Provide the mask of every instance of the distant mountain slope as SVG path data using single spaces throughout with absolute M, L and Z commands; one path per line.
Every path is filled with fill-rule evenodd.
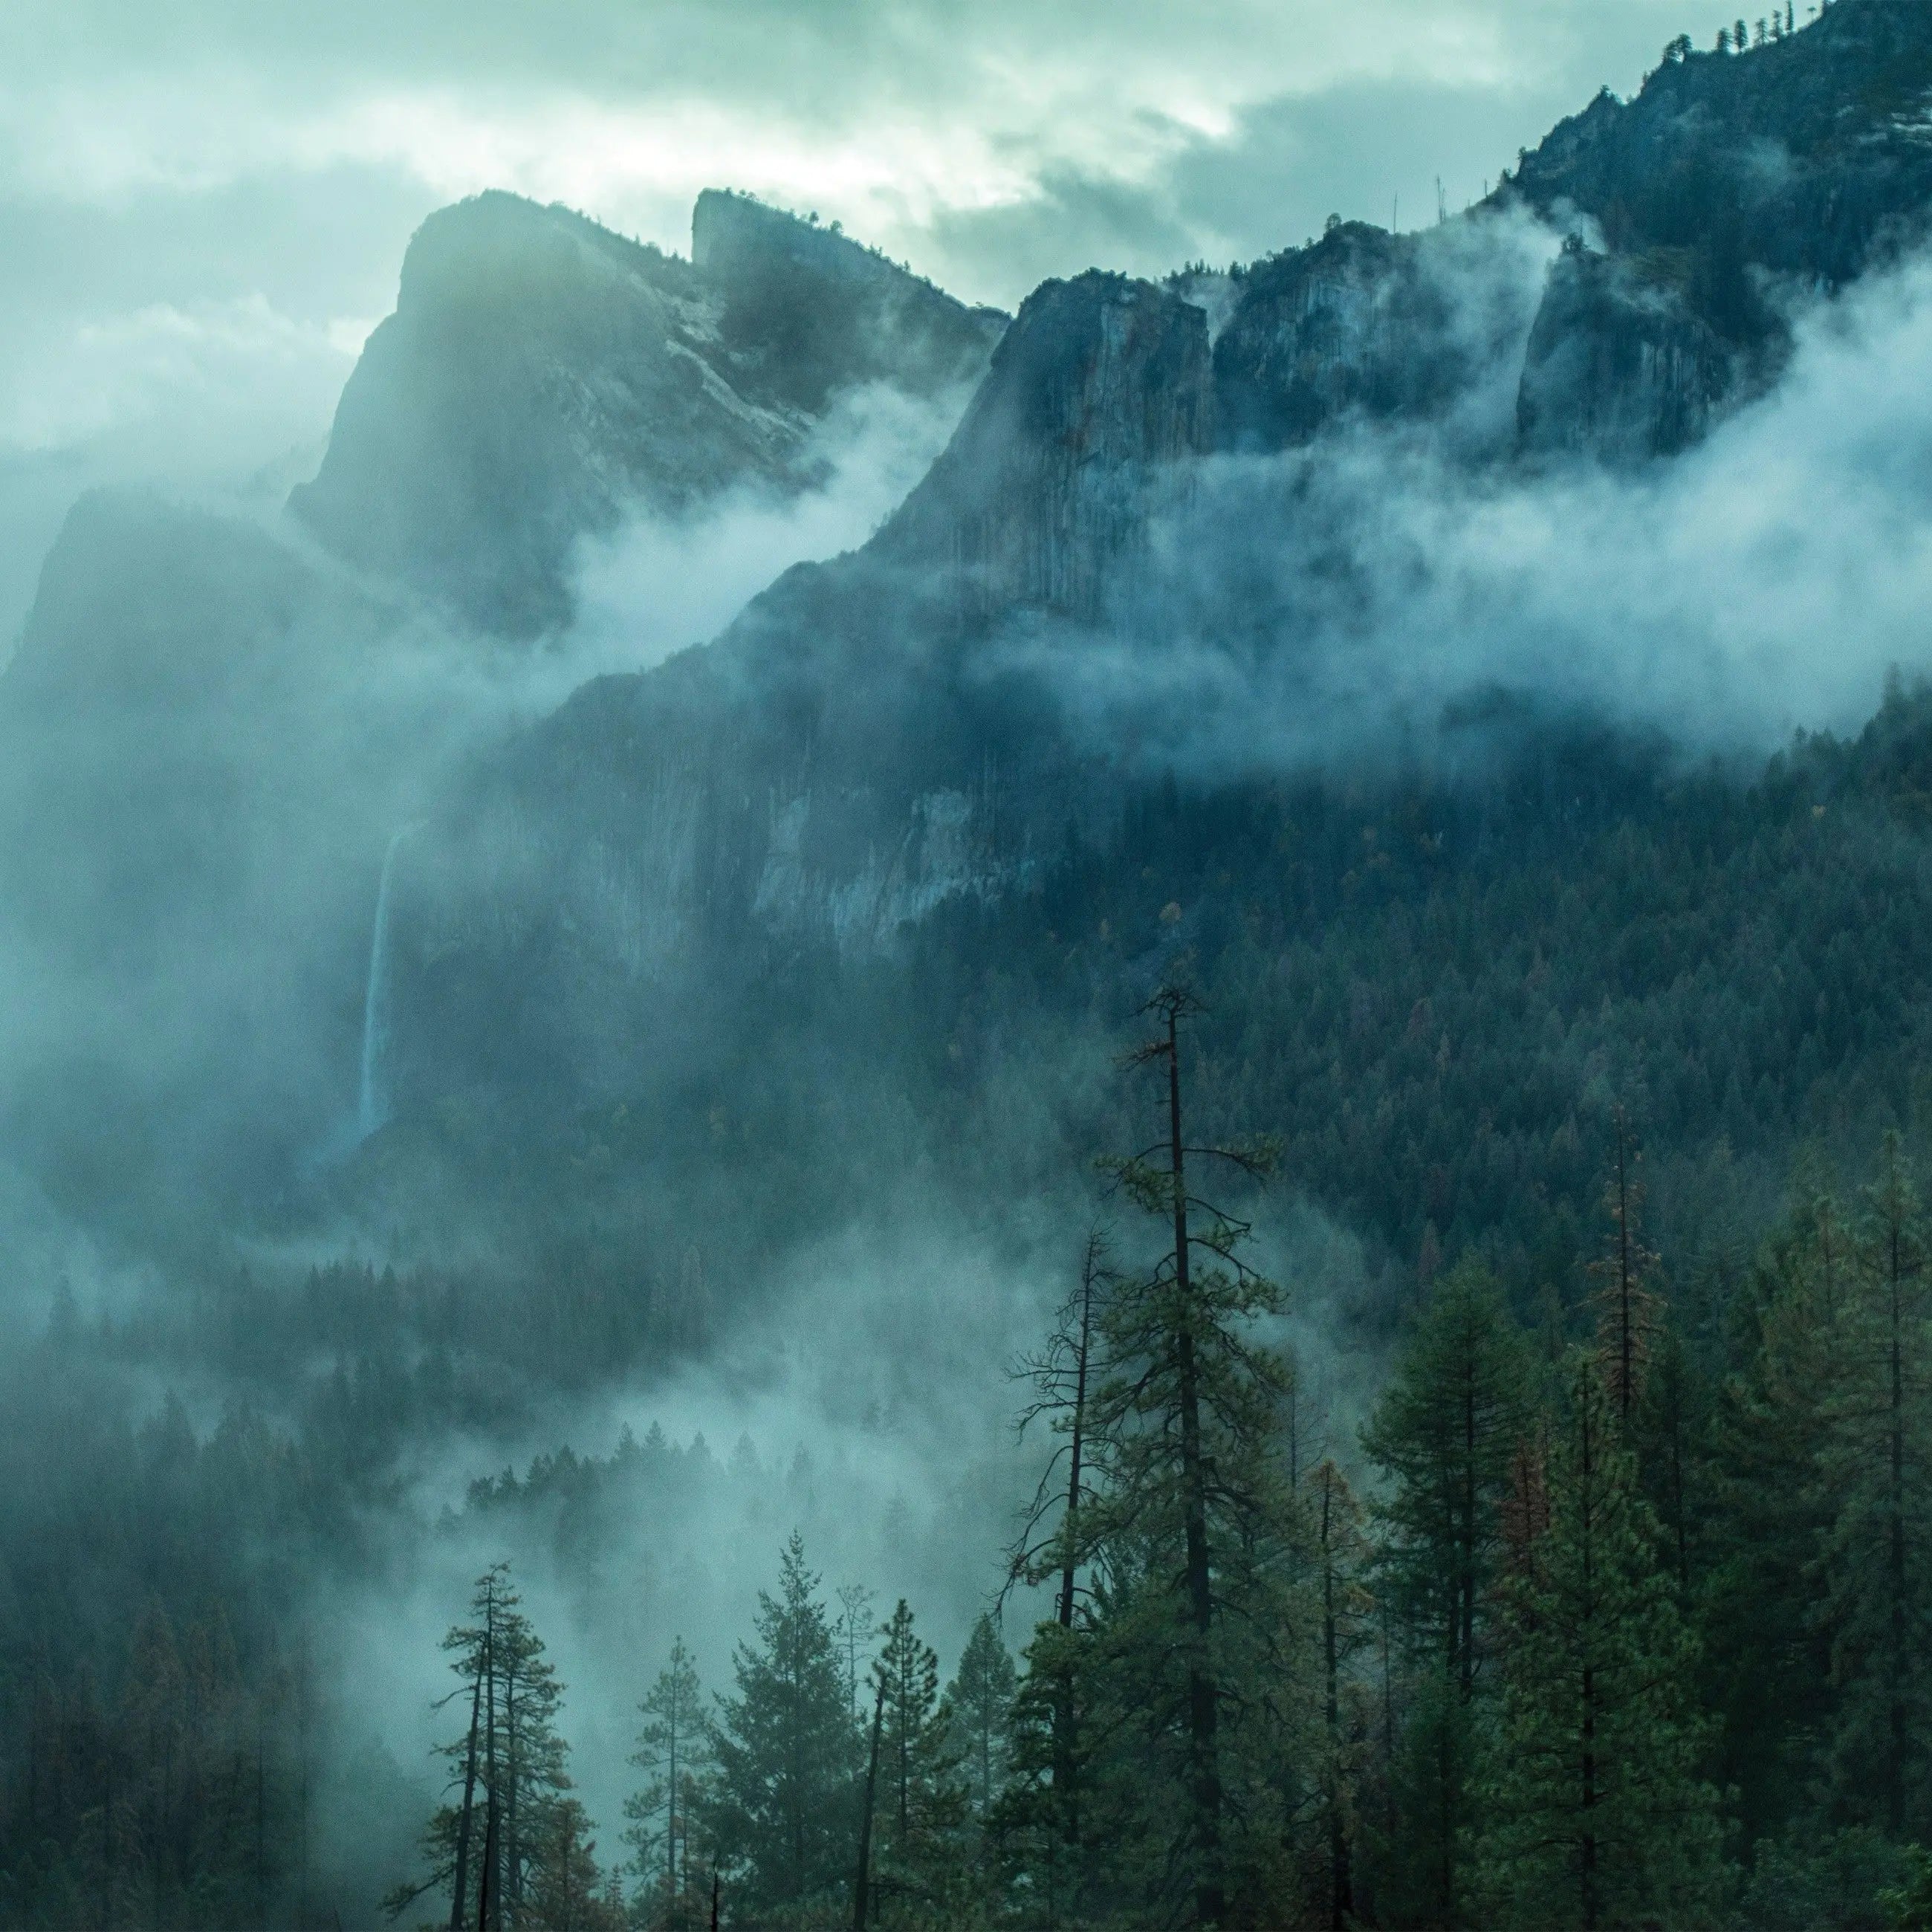
M 100 903 L 47 874 L 55 814 L 89 826 L 87 878 L 142 878 L 120 1005 L 191 1001 L 181 964 L 253 918 L 292 871 L 274 838 L 237 842 L 224 800 L 319 797 L 338 765 L 385 767 L 337 826 L 286 835 L 342 854 L 338 930 L 301 938 L 325 964 L 334 1040 L 367 1031 L 362 974 L 382 851 L 405 824 L 393 875 L 395 1091 L 417 1119 L 462 1094 L 505 1116 L 568 1110 L 672 1053 L 698 1084 L 715 1079 L 782 972 L 899 971 L 947 922 L 1005 917 L 1080 848 L 1112 854 L 1170 780 L 1171 731 L 1216 651 L 1293 662 L 1336 632 L 1302 619 L 1324 597 L 1346 632 L 1357 552 L 1379 506 L 1328 486 L 1364 447 L 1397 450 L 1479 490 L 1574 466 L 1667 464 L 1778 375 L 1788 296 L 1823 300 L 1918 235 L 1931 200 L 1924 0 L 1838 0 L 1817 25 L 1742 55 L 1674 52 L 1630 104 L 1604 98 L 1561 128 L 1478 210 L 1407 236 L 1350 223 L 1228 276 L 1151 282 L 1094 272 L 1042 284 L 1012 320 L 968 308 L 843 236 L 732 195 L 700 199 L 689 262 L 628 242 L 578 216 L 492 194 L 434 217 L 411 246 L 398 302 L 351 379 L 323 467 L 293 507 L 338 565 L 284 532 L 238 541 L 136 508 L 78 516 L 55 560 L 22 658 L 0 685 L 13 744 L 81 747 L 56 784 L 15 783 L 6 837 L 67 958 L 95 950 Z M 274 668 L 329 650 L 338 608 L 372 634 L 427 598 L 496 634 L 529 638 L 567 619 L 571 546 L 637 503 L 676 516 L 743 486 L 781 494 L 808 486 L 812 433 L 843 394 L 879 381 L 926 395 L 980 380 L 939 461 L 858 551 L 787 571 L 716 640 L 645 674 L 602 678 L 424 799 L 407 746 L 317 736 Z M 210 646 L 262 666 L 256 714 L 124 674 L 146 653 L 187 667 Z M 152 550 L 182 548 L 164 602 L 89 598 L 89 583 L 134 583 Z M 1252 526 L 1252 579 L 1226 571 L 1222 538 Z M 268 591 L 223 606 L 230 551 Z M 146 855 L 178 832 L 184 892 Z M 1110 700 L 1151 667 L 1137 712 Z M 319 770 L 283 784 L 289 746 Z M 221 693 L 226 673 L 200 665 L 194 690 Z
M 205 1157 L 252 1192 L 338 1129 L 353 1099 L 377 881 L 386 845 L 444 777 L 456 742 L 490 728 L 491 645 L 473 627 L 524 638 L 565 619 L 572 545 L 635 506 L 676 516 L 740 487 L 784 495 L 822 484 L 811 436 L 842 395 L 881 382 L 920 398 L 962 398 L 1004 327 L 855 242 L 742 196 L 708 193 L 698 203 L 692 262 L 633 244 L 569 212 L 488 194 L 431 218 L 408 252 L 397 314 L 378 329 L 348 387 L 322 470 L 282 520 L 183 508 L 152 494 L 92 495 L 74 506 L 44 565 L 20 650 L 0 675 L 0 962 L 22 954 L 49 989 L 14 1010 L 16 1092 L 0 1095 L 28 1147 L 58 1143 L 97 1179 L 161 1170 L 178 1198 L 208 1185 Z
M 1410 236 L 1349 224 L 1234 274 L 1202 302 L 1188 277 L 1160 285 L 1097 272 L 1044 284 L 1022 305 L 948 448 L 899 511 L 859 553 L 787 572 L 712 645 L 643 676 L 600 680 L 454 797 L 418 854 L 420 944 L 435 956 L 436 1004 L 476 1017 L 512 986 L 520 1012 L 542 1015 L 550 1066 L 588 1067 L 626 1028 L 620 1012 L 655 976 L 694 974 L 712 988 L 799 944 L 888 952 L 947 901 L 983 904 L 1036 881 L 1070 830 L 1100 838 L 1158 773 L 1159 752 L 1082 730 L 1048 666 L 1104 684 L 1108 643 L 1140 632 L 1155 665 L 1188 557 L 1186 507 L 1213 476 L 1214 514 L 1240 519 L 1241 462 L 1292 454 L 1297 501 L 1318 514 L 1324 463 L 1344 460 L 1352 428 L 1372 424 L 1466 467 L 1513 475 L 1572 462 L 1646 463 L 1684 449 L 1778 368 L 1784 293 L 1829 292 L 1910 242 L 1932 206 L 1932 152 L 1912 118 L 1928 73 L 1923 0 L 1838 0 L 1817 26 L 1738 55 L 1672 53 L 1632 104 L 1604 99 L 1556 131 L 1485 206 Z M 1244 650 L 1306 649 L 1290 586 L 1275 635 L 1242 637 Z M 440 1053 L 472 1064 L 443 1024 L 417 1066 L 432 1088 Z M 1322 592 L 1346 599 L 1348 562 L 1338 554 Z
M 493 191 L 438 212 L 422 226 L 405 256 L 396 311 L 374 332 L 345 389 L 322 468 L 290 500 L 297 516 L 340 556 L 365 568 L 414 584 L 486 630 L 524 637 L 567 622 L 570 548 L 580 536 L 610 530 L 628 506 L 676 514 L 743 483 L 788 493 L 810 484 L 808 434 L 839 394 L 875 382 L 927 397 L 976 379 L 1006 322 L 998 312 L 970 308 L 856 242 L 742 196 L 709 191 L 696 204 L 689 262 L 619 236 L 580 214 Z

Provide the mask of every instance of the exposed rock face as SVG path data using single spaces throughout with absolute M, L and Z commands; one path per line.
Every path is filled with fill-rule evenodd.
M 1467 455 L 1492 458 L 1508 452 L 1510 428 L 1492 392 L 1498 371 L 1519 364 L 1538 294 L 1536 242 L 1508 224 L 1484 215 L 1400 236 L 1358 223 L 1337 224 L 1317 242 L 1270 257 L 1238 274 L 1233 308 L 1214 345 L 1214 370 L 1220 448 L 1238 452 L 1271 452 L 1306 446 L 1324 430 L 1350 418 L 1430 428 Z
M 1042 285 L 1024 304 L 950 447 L 881 534 L 875 548 L 880 562 L 955 572 L 962 614 L 969 620 L 1021 607 L 1040 607 L 1090 620 L 1100 614 L 1103 586 L 1145 530 L 1149 500 L 1186 460 L 1207 454 L 1213 442 L 1212 370 L 1203 311 L 1155 286 L 1096 272 Z
M 646 1048 L 621 988 L 650 986 L 687 1013 L 755 979 L 776 950 L 890 954 L 903 930 L 945 903 L 1010 891 L 1030 875 L 1044 830 L 1080 814 L 1090 773 L 1024 681 L 987 677 L 975 650 L 986 626 L 1022 612 L 1092 621 L 1147 532 L 1148 505 L 1212 449 L 1211 364 L 1202 312 L 1150 284 L 1097 274 L 1046 285 L 1022 307 L 947 452 L 901 510 L 861 551 L 787 572 L 717 640 L 645 674 L 599 679 L 490 766 L 410 849 L 398 923 L 398 988 L 410 1020 L 398 1075 L 406 1094 L 518 1066 L 595 1088 Z M 477 1029 L 450 1019 L 490 1011 L 486 1065 Z
M 1214 374 L 1222 440 L 1234 449 L 1280 449 L 1302 443 L 1352 410 L 1376 418 L 1436 412 L 1469 378 L 1462 357 L 1444 353 L 1450 318 L 1445 292 L 1420 269 L 1418 240 L 1352 222 L 1336 226 L 1312 247 L 1286 251 L 1257 265 L 1244 277 L 1233 314 L 1214 346 Z
M 571 614 L 566 566 L 578 537 L 610 530 L 628 505 L 677 514 L 746 482 L 789 492 L 812 481 L 806 440 L 838 393 L 874 381 L 928 396 L 976 376 L 1005 322 L 995 312 L 970 309 L 854 243 L 741 197 L 708 194 L 698 204 L 691 262 L 626 240 L 572 212 L 491 192 L 430 217 L 406 256 L 396 311 L 376 330 L 345 389 L 326 458 L 314 482 L 295 491 L 291 507 L 334 551 L 363 568 L 413 584 L 488 631 L 524 637 L 565 623 Z
M 968 307 L 879 254 L 828 229 L 799 219 L 748 196 L 710 189 L 700 194 L 693 214 L 692 266 L 716 308 L 716 334 L 731 359 L 730 378 L 741 392 L 818 416 L 842 390 L 869 382 L 885 382 L 915 394 L 933 394 L 979 379 L 1010 318 L 995 309 Z
M 1567 244 L 1554 267 L 1528 344 L 1518 400 L 1519 439 L 1525 452 L 1586 453 L 1608 461 L 1630 461 L 1676 453 L 1700 438 L 1730 387 L 1734 356 L 1708 325 L 1691 311 L 1679 287 L 1641 279 L 1641 266 Z
M 876 949 L 946 898 L 1012 890 L 1057 830 L 1120 795 L 1108 746 L 1080 743 L 989 641 L 1068 653 L 1136 611 L 1161 506 L 1189 496 L 1202 459 L 1287 453 L 1318 465 L 1324 439 L 1359 424 L 1402 434 L 1469 464 L 1667 460 L 1774 374 L 1782 340 L 1777 286 L 1833 288 L 1891 247 L 1932 201 L 1932 138 L 1916 120 L 1922 12 L 1903 0 L 1840 0 L 1816 28 L 1762 50 L 1670 60 L 1628 105 L 1605 97 L 1556 130 L 1487 206 L 1426 232 L 1399 236 L 1353 223 L 1228 277 L 1156 286 L 1096 273 L 1044 286 L 1021 309 L 946 452 L 874 541 L 855 555 L 788 572 L 709 649 L 638 680 L 607 680 L 533 736 L 476 808 L 524 935 L 506 950 L 458 894 L 437 912 L 442 1004 L 466 973 L 507 986 L 542 929 L 579 1057 L 598 1036 L 596 989 L 680 970 L 715 985 L 695 961 L 758 958 L 780 944 Z M 731 236 L 700 246 L 700 262 L 779 253 Z
M 1522 422 L 1531 446 L 1594 451 L 1614 458 L 1681 448 L 1725 408 L 1773 380 L 1789 347 L 1788 302 L 1838 290 L 1925 235 L 1932 194 L 1932 15 L 1916 0 L 1838 0 L 1801 31 L 1738 52 L 1674 50 L 1628 104 L 1606 93 L 1552 130 L 1497 193 L 1562 226 L 1588 225 L 1616 267 L 1570 258 L 1555 274 L 1526 377 Z

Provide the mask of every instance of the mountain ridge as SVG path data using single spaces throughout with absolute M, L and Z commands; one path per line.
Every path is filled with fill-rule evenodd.
M 838 395 L 878 382 L 929 398 L 972 380 L 1006 321 L 998 311 L 972 309 L 855 243 L 746 198 L 706 191 L 694 207 L 693 260 L 617 236 L 585 216 L 493 190 L 432 214 L 412 239 L 402 267 L 397 310 L 376 327 L 346 386 L 320 470 L 290 496 L 290 510 L 329 550 L 377 574 L 407 582 L 485 631 L 525 638 L 566 626 L 574 612 L 569 577 L 574 544 L 639 511 L 674 518 L 694 514 L 734 487 L 794 496 L 820 479 L 810 436 Z

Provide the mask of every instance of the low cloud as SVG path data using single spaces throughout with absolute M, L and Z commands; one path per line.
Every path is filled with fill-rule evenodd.
M 1876 706 L 1888 669 L 1932 669 L 1932 263 L 1921 258 L 1798 318 L 1796 353 L 1781 382 L 1678 460 L 1624 471 L 1580 464 L 1546 470 L 1462 464 L 1434 436 L 1356 425 L 1286 457 L 1220 458 L 1207 466 L 1189 502 L 1156 529 L 1154 593 L 1106 635 L 1077 640 L 1034 633 L 1009 639 L 1000 664 L 1048 681 L 1081 730 L 1154 766 L 1174 762 L 1203 776 L 1270 771 L 1442 745 L 1444 720 L 1473 696 L 1508 694 L 1544 710 L 1585 711 L 1660 733 L 1692 749 L 1762 754 L 1799 728 L 1855 730 Z
M 958 421 L 966 398 L 960 394 L 924 401 L 881 386 L 855 392 L 838 401 L 814 435 L 803 463 L 822 478 L 817 487 L 791 496 L 760 487 L 740 488 L 684 518 L 637 514 L 610 536 L 580 544 L 575 582 L 578 619 L 554 663 L 559 699 L 575 683 L 602 670 L 646 669 L 680 649 L 712 638 L 758 593 L 794 562 L 830 557 L 862 544 L 932 466 Z

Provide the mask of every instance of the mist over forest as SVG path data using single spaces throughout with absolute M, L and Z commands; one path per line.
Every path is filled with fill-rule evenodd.
M 1292 51 L 1234 10 L 1189 37 L 1127 8 L 1085 47 L 1079 7 L 868 24 L 763 6 L 732 22 L 481 8 L 459 52 L 419 8 L 256 46 L 230 8 L 189 7 L 140 62 L 112 0 L 73 32 L 32 0 L 0 94 L 0 1925 L 70 1931 L 1200 1928 L 1874 1932 L 1932 1922 L 1932 16 L 1923 0 L 1852 0 L 1706 26 L 1632 8 L 1646 70 L 1621 93 L 1576 80 L 1628 50 L 1520 0 L 1301 11 Z M 800 93 L 838 73 L 866 141 Z

